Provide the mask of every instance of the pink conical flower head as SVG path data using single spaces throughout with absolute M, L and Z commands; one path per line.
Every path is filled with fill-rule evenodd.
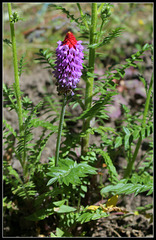
M 77 41 L 74 35 L 70 32 L 68 32 L 63 42 L 62 41 L 58 41 L 58 46 L 56 50 L 56 64 L 54 74 L 57 80 L 57 88 L 59 95 L 61 94 L 65 95 L 69 93 L 69 94 L 74 95 L 73 91 L 76 87 L 79 81 L 82 74 L 81 71 L 83 67 L 82 68 L 83 58 L 83 46 L 81 45 L 82 41 Z

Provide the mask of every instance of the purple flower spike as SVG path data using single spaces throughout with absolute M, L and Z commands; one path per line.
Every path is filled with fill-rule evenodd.
M 56 82 L 58 93 L 59 95 L 63 94 L 64 95 L 68 94 L 74 95 L 73 89 L 75 89 L 79 81 L 82 74 L 81 72 L 83 59 L 83 46 L 81 45 L 82 41 L 77 41 L 73 34 L 70 32 L 68 32 L 63 42 L 62 41 L 58 41 L 58 46 L 56 50 L 56 56 L 57 58 L 55 64 L 56 62 L 55 70 L 53 73 L 57 80 L 57 84 Z

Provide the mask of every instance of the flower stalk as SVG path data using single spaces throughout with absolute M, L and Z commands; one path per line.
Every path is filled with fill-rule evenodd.
M 19 125 L 19 130 L 21 136 L 22 134 L 23 129 L 23 124 L 22 107 L 21 97 L 20 88 L 19 80 L 18 69 L 18 62 L 17 58 L 16 43 L 16 38 L 15 33 L 14 24 L 11 20 L 12 14 L 11 3 L 8 3 L 8 9 L 10 25 L 11 35 L 12 46 L 13 58 L 14 71 L 15 83 L 15 88 L 17 104 L 18 108 L 17 110 Z
M 57 86 L 57 90 L 59 95 L 64 95 L 64 96 L 60 118 L 56 148 L 55 159 L 55 166 L 59 165 L 58 164 L 59 158 L 59 153 L 61 138 L 62 129 L 63 125 L 65 111 L 65 107 L 67 102 L 67 96 L 70 95 L 74 95 L 74 89 L 76 88 L 82 74 L 81 72 L 83 59 L 83 46 L 81 45 L 82 41 L 77 41 L 75 37 L 72 32 L 67 32 L 66 36 L 64 40 L 65 41 L 58 41 L 58 46 L 56 50 L 56 59 L 55 64 L 56 62 L 55 70 L 53 71 L 54 75 L 57 80 L 56 84 Z
M 58 164 L 59 156 L 60 144 L 61 140 L 61 136 L 63 125 L 64 119 L 65 109 L 67 101 L 67 97 L 68 96 L 64 95 L 62 106 L 62 108 L 60 118 L 58 131 L 57 142 L 56 146 L 55 161 L 55 168 Z
M 15 34 L 14 23 L 18 21 L 19 19 L 17 15 L 17 14 L 12 15 L 11 3 L 8 3 L 8 9 L 10 25 L 11 35 L 12 48 L 13 56 L 14 75 L 15 82 L 14 86 L 16 99 L 17 103 L 17 111 L 19 127 L 19 133 L 20 137 L 24 137 L 23 122 L 22 103 L 21 99 L 21 95 L 19 79 L 18 66 L 17 54 L 16 45 L 16 38 Z M 27 162 L 26 159 L 26 152 L 24 151 L 20 159 L 19 158 L 22 167 L 23 169 L 23 173 L 24 181 L 27 182 L 28 180 Z
M 92 14 L 90 32 L 90 45 L 95 43 L 96 41 L 96 35 L 97 17 L 97 3 L 92 3 Z M 93 90 L 94 82 L 94 77 L 89 77 L 88 79 L 87 77 L 86 83 L 85 102 L 85 109 L 87 109 L 91 107 L 92 101 Z M 92 75 L 94 72 L 95 52 L 95 50 L 94 48 L 90 48 L 89 51 L 89 71 Z M 89 145 L 89 141 L 90 135 L 88 132 L 85 137 L 82 140 L 81 150 L 81 154 L 84 155 L 87 153 Z M 85 131 L 89 128 L 90 124 L 90 120 L 88 117 L 83 123 L 83 129 L 81 130 Z
M 124 178 L 128 178 L 130 175 L 132 171 L 134 163 L 136 159 L 138 152 L 139 151 L 142 140 L 142 137 L 141 134 L 136 145 L 135 151 L 134 152 L 133 157 L 129 162 L 125 171 Z M 151 92 L 153 88 L 153 73 L 151 79 L 149 86 L 148 93 L 147 91 L 147 96 L 145 104 L 145 107 L 143 115 L 142 124 L 142 128 L 144 128 L 146 124 L 146 119 L 149 107 L 150 100 L 151 94 Z

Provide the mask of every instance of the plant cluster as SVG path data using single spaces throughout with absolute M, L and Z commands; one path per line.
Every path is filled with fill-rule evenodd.
M 8 212 L 18 214 L 22 213 L 24 221 L 33 222 L 37 225 L 44 220 L 53 225 L 50 233 L 50 237 L 76 236 L 78 226 L 91 221 L 107 217 L 114 211 L 126 214 L 127 210 L 116 206 L 118 197 L 132 193 L 136 195 L 144 192 L 151 196 L 153 192 L 153 147 L 152 143 L 153 123 L 153 74 L 149 85 L 141 74 L 139 79 L 144 83 L 146 94 L 146 99 L 143 111 L 136 112 L 132 115 L 130 110 L 126 105 L 120 104 L 123 116 L 120 125 L 120 129 L 109 127 L 105 124 L 109 118 L 106 106 L 113 104 L 113 97 L 118 93 L 114 79 L 119 80 L 124 78 L 126 69 L 132 67 L 137 68 L 138 62 L 143 61 L 142 57 L 146 51 L 151 51 L 152 56 L 153 46 L 147 43 L 138 51 L 125 60 L 125 64 L 118 64 L 118 66 L 111 66 L 103 75 L 95 74 L 94 68 L 95 60 L 98 56 L 97 49 L 108 44 L 121 34 L 123 29 L 119 28 L 113 29 L 108 33 L 104 30 L 107 26 L 113 5 L 109 3 L 91 3 L 91 15 L 84 13 L 79 3 L 77 5 L 81 16 L 77 18 L 64 8 L 56 4 L 52 4 L 48 6 L 62 11 L 66 16 L 78 25 L 81 39 L 88 39 L 89 43 L 85 45 L 82 78 L 86 85 L 85 89 L 75 89 L 73 96 L 68 95 L 65 103 L 59 95 L 60 102 L 56 102 L 53 96 L 46 94 L 43 100 L 35 106 L 29 97 L 24 97 L 24 93 L 20 89 L 19 80 L 23 70 L 25 56 L 21 57 L 20 61 L 17 61 L 16 42 L 14 25 L 19 19 L 18 14 L 11 11 L 11 4 L 8 2 L 8 8 L 11 32 L 11 40 L 4 40 L 12 47 L 15 76 L 15 83 L 8 87 L 4 82 L 3 90 L 4 106 L 9 112 L 16 111 L 18 117 L 19 127 L 17 132 L 4 118 L 3 125 L 4 151 L 3 169 L 4 189 L 4 217 Z M 50 137 L 55 133 L 63 137 L 57 148 L 57 163 L 55 156 L 49 156 L 49 160 L 45 163 L 40 162 L 41 155 Z M 48 49 L 40 49 L 37 55 L 37 60 L 51 71 L 55 71 L 55 53 Z M 67 104 L 71 107 L 80 109 L 80 115 L 72 117 L 68 110 L 63 109 L 66 117 L 62 123 L 62 134 L 58 122 L 62 103 Z M 97 189 L 99 196 L 107 198 L 106 203 L 99 206 L 90 205 L 87 197 L 93 193 L 92 187 Z M 150 139 L 150 146 L 144 158 L 136 165 L 137 154 L 145 137 Z M 105 182 L 101 181 L 93 184 L 98 175 L 98 166 L 105 166 L 108 173 L 108 178 Z M 123 166 L 122 172 L 120 176 L 115 161 L 118 155 L 122 155 L 127 161 L 127 166 Z M 12 156 L 20 161 L 22 174 L 14 169 L 10 160 Z M 68 121 L 74 124 L 80 122 L 82 126 L 80 131 L 71 131 Z M 100 136 L 99 145 L 90 144 L 91 135 Z M 42 127 L 42 131 L 39 139 L 34 139 L 33 130 Z M 39 118 L 40 109 L 45 113 L 50 113 L 44 121 Z M 81 149 L 81 155 L 77 154 L 76 149 Z M 10 188 L 10 195 L 5 194 Z M 49 120 L 52 115 L 53 119 Z M 55 114 L 51 114 L 52 110 Z

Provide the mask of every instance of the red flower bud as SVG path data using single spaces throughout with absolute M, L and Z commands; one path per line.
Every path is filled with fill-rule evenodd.
M 77 43 L 77 41 L 74 35 L 70 32 L 69 31 L 66 35 L 66 36 L 63 42 L 63 45 L 68 45 L 69 47 L 69 49 L 73 47 L 75 48 L 75 46 Z

